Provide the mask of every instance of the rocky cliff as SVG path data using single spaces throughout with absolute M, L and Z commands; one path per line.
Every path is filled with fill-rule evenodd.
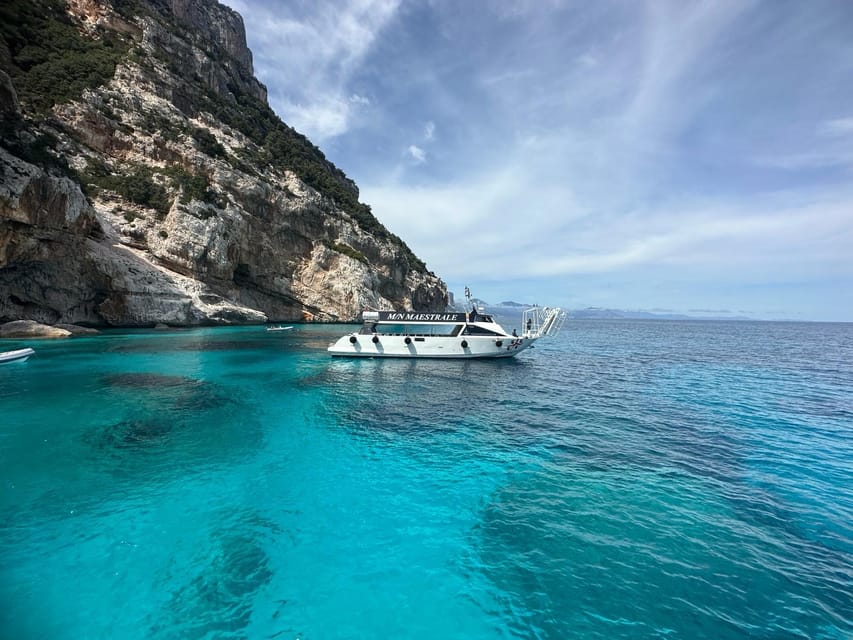
M 265 87 L 255 79 L 241 16 L 212 0 L 16 0 L 0 7 L 0 138 L 0 321 L 27 319 L 51 323 L 129 326 L 162 322 L 176 325 L 284 320 L 350 320 L 364 307 L 439 311 L 447 305 L 447 287 L 395 236 L 386 230 L 359 199 L 356 186 L 311 143 L 276 117 L 267 106 Z

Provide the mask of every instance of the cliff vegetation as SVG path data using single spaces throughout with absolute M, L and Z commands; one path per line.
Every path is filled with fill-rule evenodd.
M 254 76 L 241 16 L 212 0 L 6 0 L 0 9 L 0 268 L 0 319 L 126 325 L 351 319 L 365 306 L 423 310 L 442 310 L 447 302 L 446 288 L 401 239 L 388 231 L 359 199 L 358 187 L 304 136 L 280 120 L 266 103 L 266 89 Z

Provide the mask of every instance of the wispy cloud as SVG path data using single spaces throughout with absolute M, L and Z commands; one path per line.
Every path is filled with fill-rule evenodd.
M 596 67 L 600 63 L 596 57 L 593 53 L 588 51 L 577 57 L 577 62 L 584 67 L 588 68 L 592 68 Z
M 834 137 L 849 137 L 853 136 L 853 117 L 833 119 L 821 123 L 818 128 L 818 133 L 825 136 Z
M 803 170 L 816 170 L 849 167 L 853 167 L 853 149 L 846 147 L 841 148 L 827 148 L 803 151 L 795 151 L 765 156 L 757 156 L 753 158 L 755 164 L 763 167 L 780 169 L 791 172 L 797 172 Z
M 415 145 L 410 145 L 407 150 L 408 155 L 417 163 L 422 163 L 426 162 L 426 152 L 421 148 Z
M 349 83 L 381 31 L 394 16 L 399 6 L 399 0 L 352 0 L 348 2 L 310 4 L 269 2 L 250 2 L 246 0 L 223 0 L 241 14 L 246 24 L 249 44 L 253 51 L 257 76 L 268 85 L 270 104 L 283 119 L 317 143 L 346 132 L 351 125 L 355 110 L 371 105 L 369 96 L 352 92 Z
M 784 149 L 771 155 L 759 155 L 752 158 L 756 165 L 781 169 L 791 172 L 803 170 L 811 170 L 841 168 L 853 168 L 853 117 L 824 120 L 814 127 L 814 134 L 808 138 L 808 145 L 799 144 L 792 148 Z
M 619 305 L 619 296 L 642 307 L 746 309 L 752 299 L 772 309 L 784 283 L 790 305 L 823 309 L 817 291 L 832 298 L 853 286 L 848 246 L 853 246 L 853 190 L 850 186 L 853 88 L 845 80 L 853 69 L 853 14 L 844 3 L 821 0 L 782 11 L 758 0 L 603 2 L 520 2 L 513 5 L 355 0 L 327 4 L 227 1 L 244 14 L 260 76 L 270 87 L 271 102 L 286 121 L 309 135 L 356 181 L 375 214 L 452 286 L 470 282 L 507 300 L 518 288 L 566 291 L 565 303 Z M 853 319 L 853 300 L 845 311 Z
M 853 192 L 836 196 L 830 194 L 813 202 L 787 204 L 784 194 L 747 203 L 712 203 L 699 199 L 679 200 L 611 215 L 587 213 L 568 188 L 542 184 L 534 204 L 530 201 L 532 178 L 516 166 L 501 173 L 490 174 L 463 185 L 422 188 L 398 187 L 368 188 L 365 194 L 394 231 L 407 238 L 419 255 L 430 255 L 432 267 L 451 279 L 507 277 L 496 265 L 510 269 L 513 277 L 561 276 L 574 277 L 584 274 L 635 271 L 666 265 L 680 271 L 708 270 L 727 282 L 743 277 L 745 271 L 797 275 L 816 268 L 853 278 L 853 261 L 849 261 L 849 246 L 853 246 Z M 459 246 L 464 246 L 464 257 L 460 257 Z M 507 251 L 516 259 L 507 260 Z

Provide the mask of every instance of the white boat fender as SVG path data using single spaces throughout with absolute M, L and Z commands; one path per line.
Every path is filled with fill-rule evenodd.
M 464 349 L 468 347 L 468 342 L 465 340 L 464 339 L 461 343 L 462 348 Z
M 354 335 L 349 338 L 350 343 L 355 344 L 357 341 L 356 335 L 355 337 Z
M 378 336 L 374 335 L 372 338 L 372 342 L 375 344 L 379 342 L 379 340 Z

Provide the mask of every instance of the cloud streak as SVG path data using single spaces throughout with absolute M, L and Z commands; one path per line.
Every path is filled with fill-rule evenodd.
M 316 142 L 344 134 L 350 127 L 359 109 L 370 106 L 370 97 L 351 92 L 350 81 L 386 24 L 394 18 L 400 0 L 353 0 L 349 2 L 305 5 L 298 3 L 264 3 L 245 0 L 225 0 L 226 4 L 240 12 L 244 19 L 250 44 L 253 49 L 256 73 L 268 87 L 271 105 L 284 120 Z
M 416 163 L 420 164 L 426 162 L 426 152 L 421 148 L 415 145 L 410 145 L 407 150 L 408 154 Z

